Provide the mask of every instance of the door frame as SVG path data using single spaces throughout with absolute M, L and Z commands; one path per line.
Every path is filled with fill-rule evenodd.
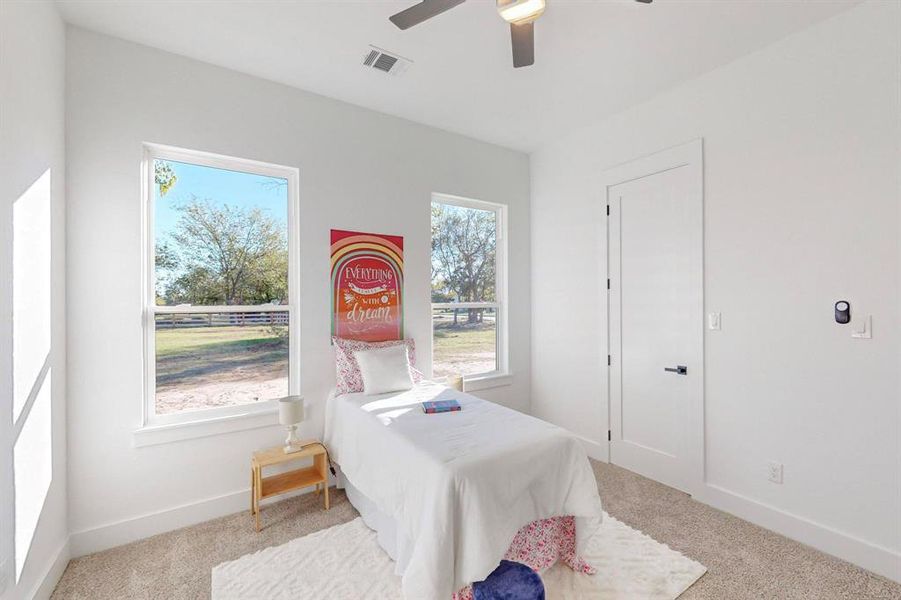
M 611 167 L 602 174 L 602 230 L 599 237 L 606 240 L 601 249 L 605 258 L 600 261 L 602 296 L 607 298 L 607 364 L 603 365 L 607 370 L 608 456 L 612 462 L 612 443 L 623 438 L 613 421 L 613 393 L 615 385 L 621 385 L 621 371 L 620 350 L 614 343 L 613 321 L 614 311 L 619 315 L 618 297 L 609 289 L 610 265 L 610 226 L 609 217 L 610 189 L 615 186 L 677 168 L 689 168 L 693 173 L 690 195 L 688 199 L 692 222 L 691 259 L 690 279 L 693 292 L 691 317 L 696 335 L 693 339 L 686 358 L 693 366 L 698 376 L 691 380 L 692 396 L 686 421 L 687 427 L 685 491 L 695 496 L 700 493 L 705 480 L 705 431 L 704 427 L 705 387 L 704 365 L 705 361 L 704 296 L 704 229 L 703 138 L 698 139 Z

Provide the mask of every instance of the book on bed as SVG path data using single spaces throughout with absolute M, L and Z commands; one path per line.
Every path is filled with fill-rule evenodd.
M 447 412 L 460 411 L 461 407 L 457 400 L 440 400 L 436 401 L 430 401 L 422 402 L 423 411 L 428 414 L 431 414 Z

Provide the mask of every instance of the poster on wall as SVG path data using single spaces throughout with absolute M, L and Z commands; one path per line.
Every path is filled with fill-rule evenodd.
M 403 325 L 403 237 L 338 230 L 331 230 L 331 266 L 332 336 L 371 342 L 400 339 L 404 338 Z

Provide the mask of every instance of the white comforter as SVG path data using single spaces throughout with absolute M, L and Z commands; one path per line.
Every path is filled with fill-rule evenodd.
M 403 575 L 403 591 L 408 600 L 449 600 L 453 592 L 470 583 L 484 579 L 499 563 L 519 528 L 535 520 L 560 515 L 575 515 L 579 551 L 600 523 L 602 512 L 596 481 L 585 452 L 578 441 L 563 429 L 505 407 L 428 382 L 406 392 L 374 396 L 350 394 L 328 399 L 325 442 L 346 477 L 384 513 L 394 518 L 407 543 L 404 557 L 397 558 L 407 565 Z M 458 413 L 424 414 L 419 404 L 425 400 L 456 398 L 464 408 Z

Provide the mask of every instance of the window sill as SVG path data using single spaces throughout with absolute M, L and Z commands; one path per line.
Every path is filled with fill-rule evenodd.
M 156 425 L 148 425 L 133 431 L 133 447 L 137 448 L 211 436 L 234 432 L 278 425 L 278 414 L 276 408 L 267 408 L 263 410 L 255 410 L 233 415 L 221 416 L 182 422 Z
M 466 392 L 471 392 L 500 387 L 507 386 L 512 384 L 512 375 L 508 373 L 500 373 L 482 376 L 478 376 L 471 378 L 464 378 L 464 388 Z

